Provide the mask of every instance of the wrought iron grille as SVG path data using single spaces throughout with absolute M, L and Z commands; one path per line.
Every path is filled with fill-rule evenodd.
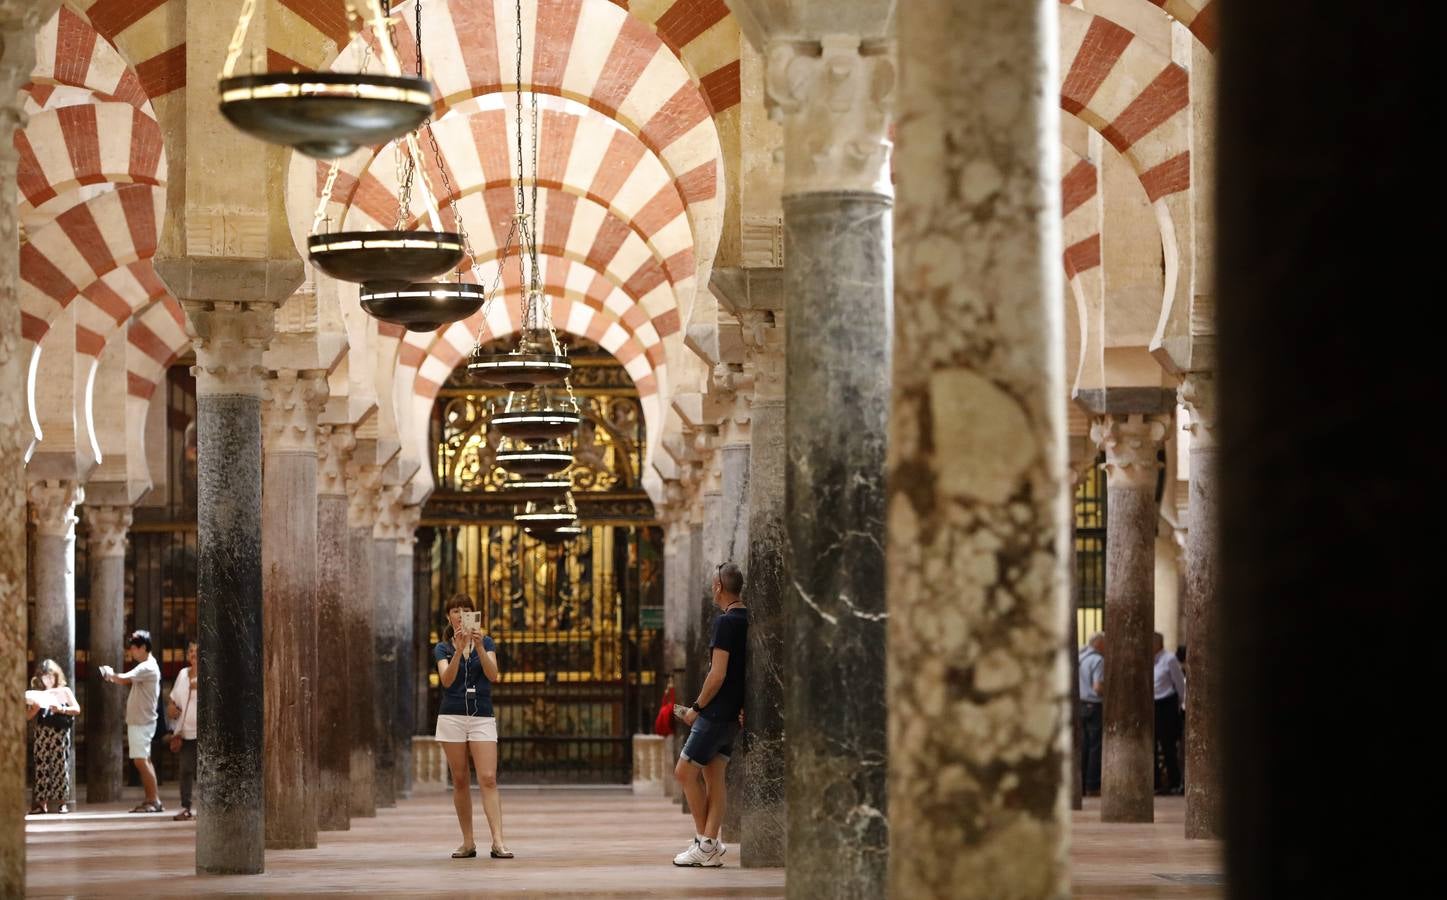
M 1073 503 L 1075 560 L 1073 585 L 1076 601 L 1079 645 L 1083 646 L 1093 633 L 1104 630 L 1106 551 L 1106 514 L 1107 494 L 1106 476 L 1100 465 L 1091 467 L 1080 479 L 1076 487 Z

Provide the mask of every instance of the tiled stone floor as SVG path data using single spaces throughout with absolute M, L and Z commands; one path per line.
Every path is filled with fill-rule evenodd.
M 239 897 L 360 894 L 390 896 L 739 898 L 783 896 L 783 870 L 742 870 L 734 847 L 723 870 L 683 870 L 668 864 L 690 835 L 689 820 L 663 799 L 637 798 L 625 790 L 509 789 L 502 795 L 509 843 L 519 856 L 513 860 L 452 860 L 447 856 L 459 841 L 448 793 L 426 788 L 374 819 L 354 820 L 351 832 L 322 834 L 318 850 L 268 852 L 265 876 L 198 878 L 193 871 L 193 824 L 173 822 L 169 815 L 127 815 L 130 802 L 59 816 L 30 817 L 27 821 L 28 897 L 186 897 L 212 894 Z M 1182 800 L 1159 798 L 1155 825 L 1100 825 L 1095 802 L 1076 815 L 1072 854 L 1076 898 L 1222 897 L 1222 886 L 1196 883 L 1220 872 L 1218 845 L 1181 838 Z M 175 798 L 162 793 L 169 811 L 176 808 Z

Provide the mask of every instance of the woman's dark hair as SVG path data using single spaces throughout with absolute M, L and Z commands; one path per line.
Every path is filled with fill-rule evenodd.
M 476 611 L 477 608 L 472 598 L 467 593 L 456 593 L 448 602 L 444 611 L 445 614 L 450 614 L 453 610 L 462 609 L 469 611 Z
M 128 646 L 134 647 L 143 646 L 149 654 L 152 650 L 152 646 L 151 637 L 148 631 L 143 629 L 138 629 L 131 633 L 128 640 Z

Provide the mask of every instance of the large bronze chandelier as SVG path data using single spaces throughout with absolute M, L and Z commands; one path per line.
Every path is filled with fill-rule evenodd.
M 219 80 L 220 111 L 235 127 L 260 140 L 291 147 L 308 156 L 322 159 L 346 156 L 361 147 L 386 142 L 412 130 L 428 116 L 432 107 L 432 87 L 428 79 L 404 75 L 390 40 L 380 0 L 347 0 L 348 29 L 355 35 L 369 28 L 378 42 L 383 74 L 366 73 L 371 51 L 367 47 L 359 71 L 352 73 L 306 71 L 255 73 L 238 76 L 234 74 L 258 0 L 244 0 Z

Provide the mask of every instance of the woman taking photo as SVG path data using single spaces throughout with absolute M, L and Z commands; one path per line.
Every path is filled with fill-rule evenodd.
M 483 808 L 491 833 L 491 857 L 514 858 L 503 839 L 499 793 L 497 788 L 498 734 L 491 698 L 491 684 L 500 678 L 493 639 L 463 625 L 463 612 L 476 613 L 476 608 L 469 596 L 459 593 L 448 603 L 446 633 L 451 638 L 435 645 L 434 655 L 443 691 L 435 738 L 442 744 L 452 776 L 454 803 L 464 843 L 452 855 L 453 859 L 476 857 L 468 767 L 469 754 L 477 770 Z
M 39 664 L 32 682 L 33 690 L 26 691 L 27 716 L 36 722 L 34 741 L 34 787 L 31 814 L 49 813 L 52 803 L 57 813 L 69 813 L 67 802 L 69 794 L 69 768 L 74 718 L 80 713 L 80 707 L 58 664 L 49 658 Z

